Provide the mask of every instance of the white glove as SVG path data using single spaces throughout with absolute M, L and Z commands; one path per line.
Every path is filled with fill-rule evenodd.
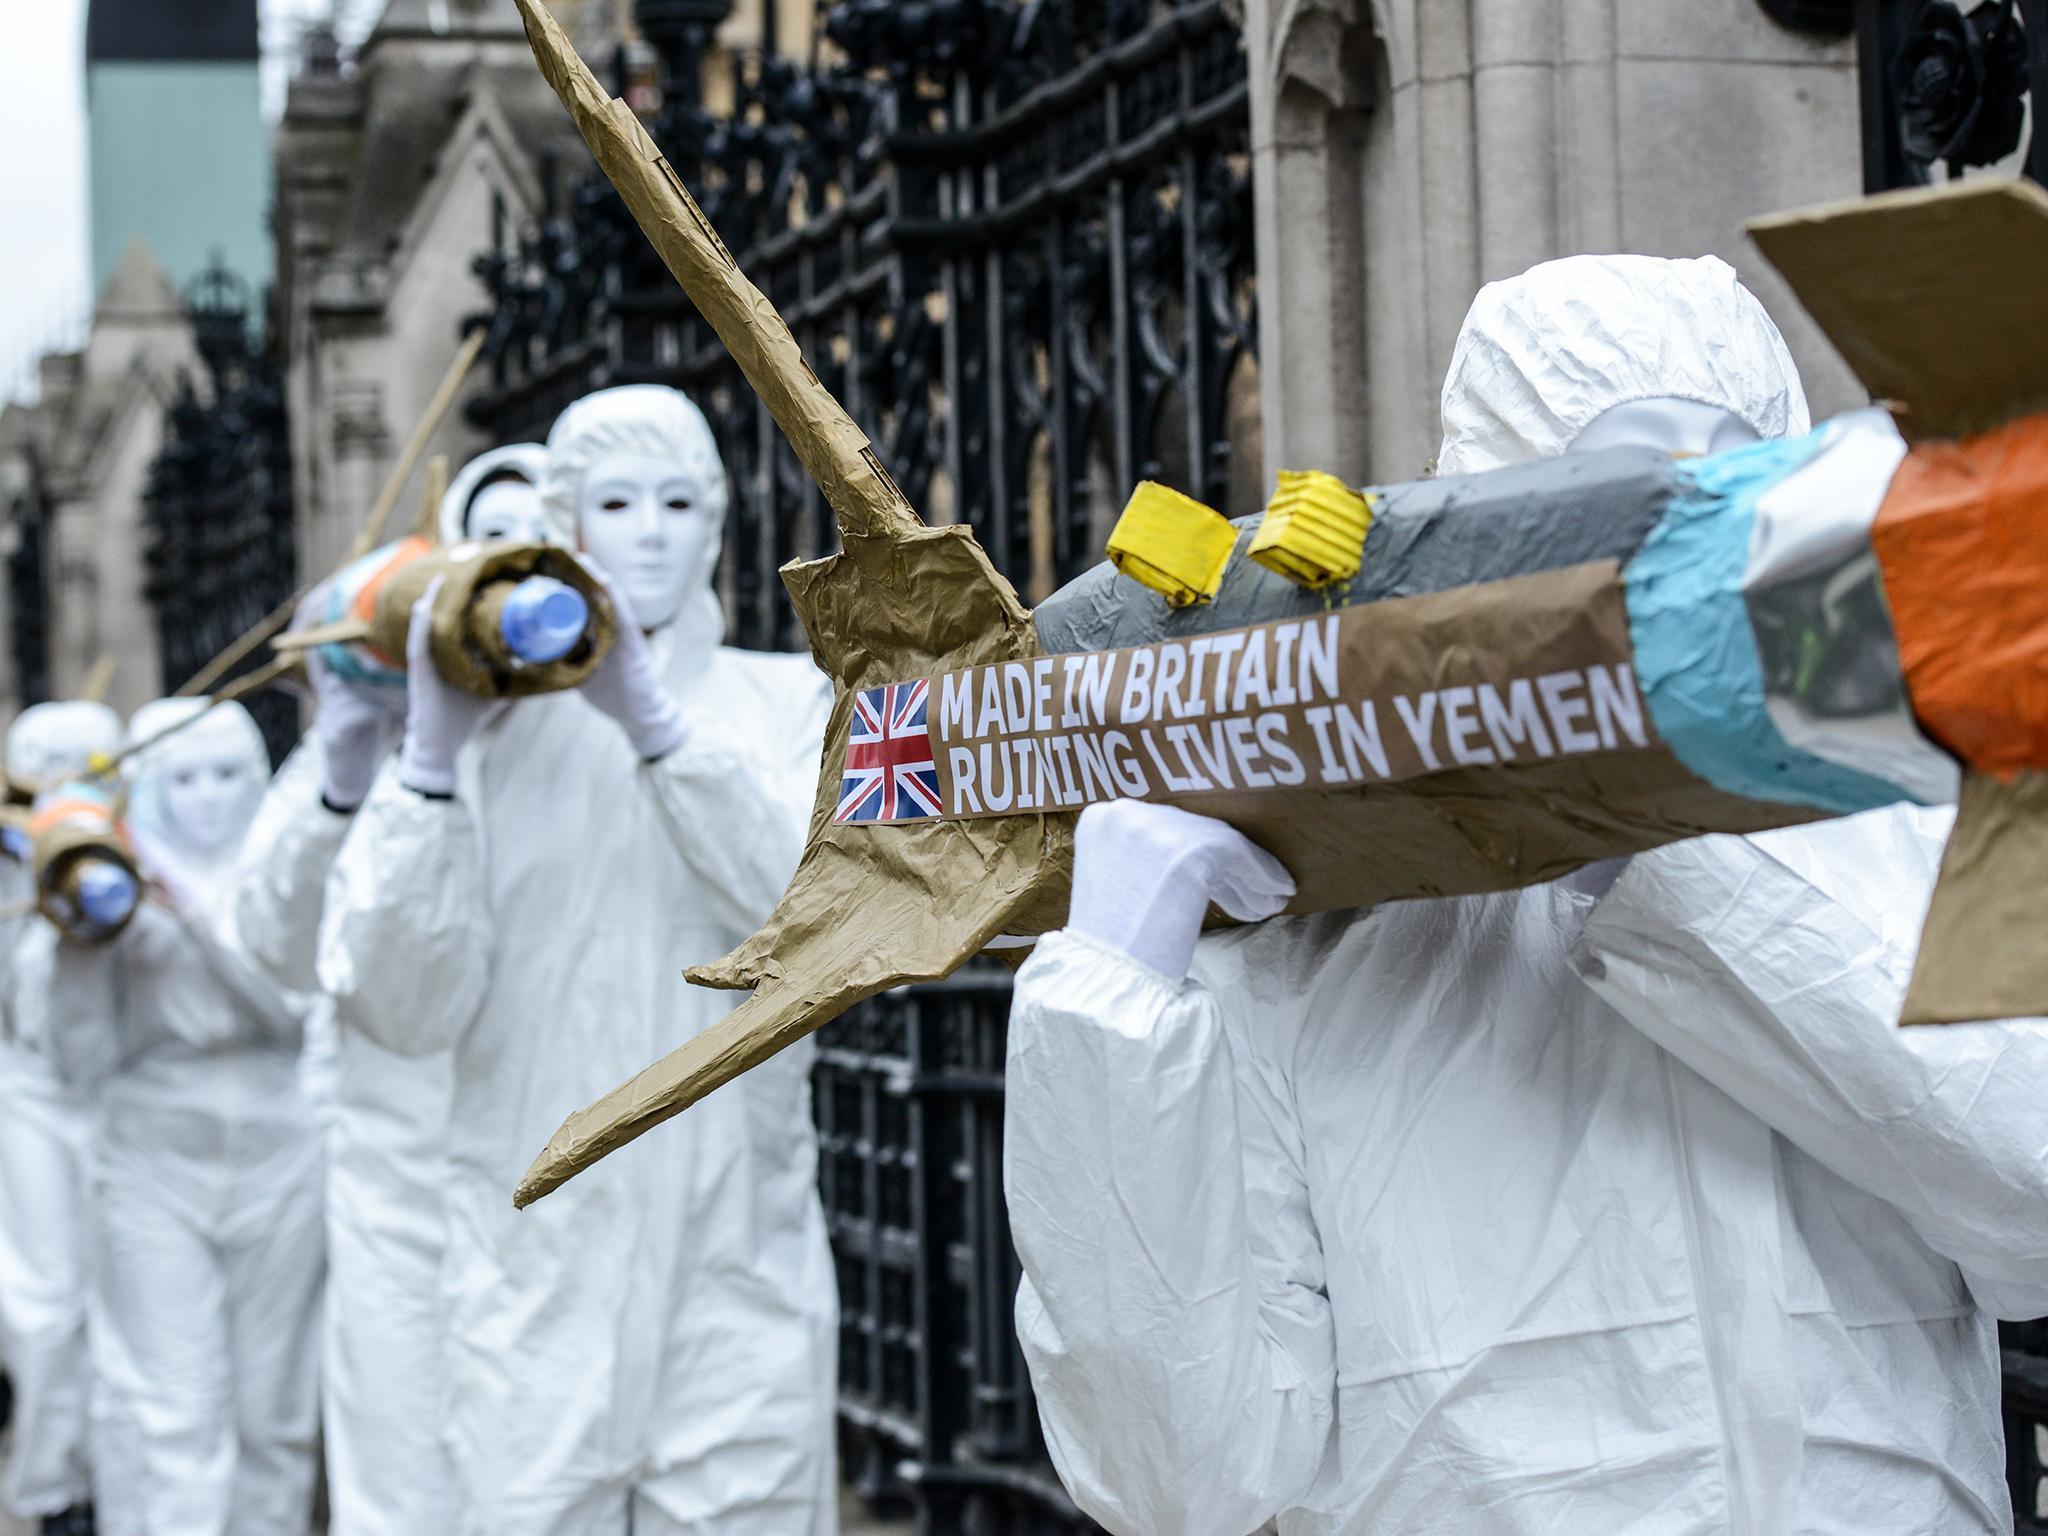
M 1278 860 L 1226 823 L 1169 806 L 1122 799 L 1086 808 L 1078 821 L 1072 897 L 1067 927 L 1178 981 L 1186 976 L 1206 911 L 1212 902 L 1233 918 L 1252 922 L 1277 914 L 1295 893 L 1295 882 Z
M 322 800 L 333 810 L 353 811 L 367 795 L 392 734 L 403 725 L 404 696 L 394 688 L 377 688 L 351 682 L 334 674 L 317 647 L 306 653 L 306 666 L 316 709 L 314 729 L 323 750 Z M 311 595 L 298 611 L 294 628 L 319 622 L 327 601 L 324 590 Z
M 620 724 L 640 759 L 646 762 L 665 756 L 681 745 L 687 734 L 686 720 L 655 670 L 650 647 L 622 589 L 607 574 L 584 562 L 604 588 L 613 608 L 617 632 L 613 645 L 596 670 L 579 687 L 587 702 Z
M 444 681 L 432 660 L 430 635 L 433 604 L 443 582 L 437 577 L 413 607 L 407 638 L 407 713 L 400 762 L 400 782 L 425 796 L 448 797 L 455 792 L 457 755 L 498 701 L 477 697 Z

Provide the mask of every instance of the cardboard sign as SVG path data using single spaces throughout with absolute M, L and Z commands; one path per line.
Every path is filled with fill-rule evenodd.
M 1482 593 L 1459 589 L 1117 650 L 1010 660 L 862 693 L 847 751 L 837 821 L 880 824 L 1068 810 L 1119 798 L 1193 803 L 1225 818 L 1240 797 L 1396 783 L 1443 771 L 1652 747 L 1655 735 L 1635 682 L 1617 562 L 1602 561 L 1489 584 Z

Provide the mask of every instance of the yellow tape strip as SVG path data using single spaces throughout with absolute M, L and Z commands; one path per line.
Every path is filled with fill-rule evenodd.
M 1207 506 L 1156 482 L 1144 481 L 1136 487 L 1109 538 L 1107 556 L 1120 573 L 1164 595 L 1169 605 L 1177 608 L 1214 598 L 1238 534 L 1228 519 Z

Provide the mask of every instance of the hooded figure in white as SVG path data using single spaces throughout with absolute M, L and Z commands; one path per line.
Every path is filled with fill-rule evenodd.
M 301 1008 L 250 961 L 228 919 L 237 848 L 269 776 L 258 728 L 241 705 L 172 698 L 145 706 L 130 721 L 130 740 L 148 743 L 135 758 L 126 826 L 154 891 L 115 940 L 99 946 L 59 942 L 49 1037 L 61 1070 L 87 1096 L 92 1115 L 90 1346 L 97 1378 L 92 1445 L 99 1529 L 107 1536 L 268 1536 L 305 1529 L 311 1510 L 317 1413 L 318 1325 L 323 1268 L 321 1139 L 300 1083 Z M 205 718 L 163 736 L 201 710 Z
M 712 581 L 727 499 L 724 470 L 703 415 L 678 392 L 644 385 L 603 391 L 571 405 L 551 431 L 544 493 L 555 534 L 603 567 L 622 621 L 617 646 L 583 690 L 494 708 L 454 691 L 433 672 L 422 609 L 415 615 L 406 733 L 397 772 L 380 776 L 347 838 L 329 886 L 319 970 L 343 1023 L 403 1052 L 455 1051 L 443 1295 L 448 1333 L 440 1416 L 456 1477 L 459 1530 L 483 1536 L 616 1536 L 624 1531 L 796 1536 L 833 1529 L 835 1285 L 817 1193 L 805 1051 L 790 1052 L 521 1213 L 510 1202 L 517 1179 L 563 1119 L 728 1012 L 732 996 L 687 987 L 680 971 L 745 939 L 773 905 L 800 854 L 830 696 L 808 658 L 727 650 Z
M 75 1095 L 61 1080 L 49 1055 L 47 1007 L 56 934 L 49 924 L 31 915 L 0 924 L 0 1174 L 0 1349 L 16 1388 L 13 1444 L 4 1489 L 7 1507 L 23 1519 L 50 1519 L 89 1504 L 88 1414 L 91 1374 L 86 1348 L 84 1118 Z M 48 789 L 85 771 L 93 757 L 117 750 L 122 730 L 114 711 L 93 701 L 36 704 L 21 713 L 7 732 L 6 765 L 10 780 L 27 789 Z M 15 907 L 33 899 L 33 880 L 20 847 L 0 862 L 0 901 Z
M 1052 1454 L 1076 1501 L 1114 1532 L 1239 1536 L 1268 1522 L 1295 1533 L 2008 1531 L 1994 1319 L 2048 1311 L 2048 1040 L 2031 1025 L 1901 1031 L 1893 1025 L 1944 834 L 1945 815 L 1902 808 L 1750 839 L 1706 837 L 1528 890 L 1263 922 L 1197 937 L 1209 901 L 1246 920 L 1270 917 L 1293 891 L 1285 870 L 1228 826 L 1169 807 L 1122 802 L 1083 813 L 1069 926 L 1044 940 L 1019 975 L 1009 1043 L 1006 1189 L 1023 1270 L 1017 1319 Z M 1613 413 L 1637 417 L 1634 438 L 1685 453 L 1806 425 L 1802 394 L 1775 328 L 1722 262 L 1578 257 L 1487 288 L 1475 303 L 1443 394 L 1444 467 L 1468 472 L 1566 450 Z
M 518 443 L 490 449 L 467 461 L 452 481 L 439 507 L 438 530 L 441 544 L 449 547 L 467 540 L 537 542 L 548 539 L 548 522 L 540 494 L 546 452 L 540 444 Z
M 440 1429 L 442 1208 L 452 1067 L 446 1051 L 401 1056 L 359 1029 L 340 1029 L 337 1037 L 326 1193 L 328 1269 L 322 1374 L 322 1419 L 332 1536 L 405 1536 L 453 1529 L 457 1505 Z M 243 844 L 235 920 L 251 954 L 281 986 L 315 990 L 315 954 L 329 872 L 358 806 L 398 737 L 404 693 L 351 683 L 330 673 L 316 650 L 308 660 L 316 705 L 315 729 L 280 771 Z M 464 465 L 442 500 L 439 531 L 444 545 L 475 539 L 541 540 L 547 531 L 539 493 L 545 451 L 535 443 L 487 450 Z

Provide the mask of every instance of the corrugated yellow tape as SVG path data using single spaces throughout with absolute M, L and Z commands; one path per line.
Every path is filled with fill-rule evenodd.
M 1248 551 L 1249 557 L 1300 586 L 1315 590 L 1353 577 L 1361 566 L 1363 541 L 1371 519 L 1371 499 L 1329 474 L 1317 471 L 1279 471 L 1277 488 Z
M 1144 481 L 1136 487 L 1108 540 L 1107 556 L 1121 574 L 1163 594 L 1173 608 L 1211 600 L 1219 587 L 1237 532 L 1228 519 L 1207 506 L 1156 482 Z

